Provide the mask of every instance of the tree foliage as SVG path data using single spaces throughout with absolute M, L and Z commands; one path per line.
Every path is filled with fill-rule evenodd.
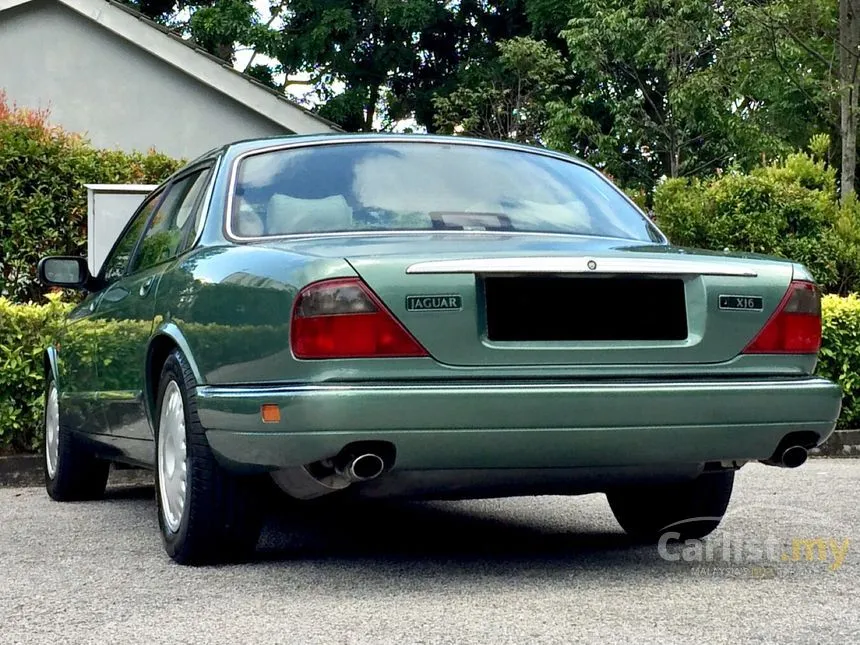
M 274 0 L 261 16 L 252 0 L 125 0 L 133 6 L 226 61 L 235 63 L 241 51 L 251 52 L 243 71 L 283 93 L 301 86 L 313 107 L 348 130 L 390 129 L 404 119 L 430 130 L 533 142 L 572 152 L 592 161 L 629 189 L 650 191 L 660 177 L 707 176 L 721 169 L 746 168 L 803 147 L 816 132 L 829 134 L 834 145 L 827 158 L 842 167 L 857 122 L 841 122 L 860 88 L 859 52 L 848 52 L 840 38 L 840 4 L 853 8 L 860 0 L 381 0 Z
M 288 74 L 307 74 L 317 95 L 324 103 L 321 113 L 350 130 L 374 130 L 374 118 L 388 125 L 410 116 L 432 131 L 436 128 L 434 96 L 455 90 L 455 74 L 464 62 L 477 63 L 496 55 L 494 43 L 509 37 L 528 33 L 528 24 L 519 0 L 446 2 L 437 0 L 292 0 L 284 14 L 283 41 L 278 57 Z
M 559 96 L 565 76 L 565 65 L 559 52 L 543 42 L 527 37 L 519 37 L 498 43 L 499 56 L 484 66 L 467 65 L 461 73 L 461 84 L 449 94 L 438 96 L 433 103 L 436 109 L 435 122 L 441 132 L 449 134 L 459 132 L 467 135 L 535 144 L 540 143 L 548 117 L 547 106 Z
M 860 291 L 860 210 L 856 201 L 839 205 L 835 169 L 811 154 L 795 153 L 782 160 L 752 169 L 749 173 L 730 172 L 711 178 L 670 179 L 659 186 L 655 192 L 654 213 L 658 225 L 674 243 L 684 246 L 720 251 L 745 252 L 789 258 L 806 265 L 826 291 L 843 294 Z M 819 150 L 827 145 L 819 138 L 814 144 Z
M 647 184 L 661 176 L 676 177 L 701 174 L 734 163 L 746 163 L 759 151 L 749 146 L 759 134 L 750 128 L 731 82 L 719 66 L 720 54 L 731 37 L 732 10 L 719 0 L 570 0 L 571 19 L 561 34 L 567 43 L 571 65 L 580 74 L 576 90 L 551 106 L 552 116 L 548 137 L 551 145 L 580 153 L 626 183 Z

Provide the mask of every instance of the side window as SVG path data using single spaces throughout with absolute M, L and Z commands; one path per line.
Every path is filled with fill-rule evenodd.
M 123 233 L 103 265 L 103 271 L 104 279 L 109 283 L 121 278 L 125 273 L 130 258 L 147 221 L 160 200 L 163 192 L 159 191 L 151 196 L 138 211 L 129 225 Z
M 210 169 L 206 168 L 185 176 L 171 185 L 166 196 L 157 209 L 142 240 L 138 251 L 131 268 L 132 272 L 141 271 L 171 259 L 178 255 L 186 230 L 194 221 L 193 210 L 198 204 L 200 195 L 205 188 Z
M 201 217 L 201 200 L 209 182 L 210 172 L 206 170 L 197 175 L 196 179 L 189 190 L 186 198 L 180 207 L 176 219 L 176 224 L 179 228 L 184 230 L 191 229 L 192 236 L 198 230 Z

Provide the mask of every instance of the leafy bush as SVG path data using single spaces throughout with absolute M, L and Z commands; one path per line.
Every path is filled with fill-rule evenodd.
M 843 294 L 860 289 L 860 209 L 854 201 L 840 207 L 836 192 L 835 170 L 805 154 L 799 153 L 746 174 L 732 173 L 705 180 L 672 179 L 665 182 L 655 190 L 654 207 L 656 222 L 675 244 L 697 248 L 757 253 L 787 258 L 804 263 L 827 292 Z
M 42 440 L 43 371 L 42 352 L 61 325 L 70 305 L 51 294 L 45 304 L 14 305 L 8 299 L 0 298 L 0 450 L 28 451 L 40 448 Z M 860 298 L 854 295 L 844 298 L 829 294 L 823 298 L 823 341 L 817 373 L 842 385 L 844 394 L 843 409 L 838 427 L 856 427 L 860 418 Z M 251 327 L 235 327 L 220 323 L 203 324 L 185 323 L 184 327 L 189 337 L 193 338 L 195 350 L 211 357 L 214 363 L 231 362 L 252 355 L 262 356 L 281 343 L 288 333 L 288 325 L 267 324 Z M 128 354 L 128 336 L 138 336 L 137 343 L 146 343 L 150 333 L 150 324 L 143 321 L 102 320 L 98 325 L 86 327 L 85 334 L 107 346 L 99 360 L 120 364 L 128 371 L 115 373 L 117 382 L 105 383 L 106 388 L 118 388 L 140 369 L 135 357 Z M 80 365 L 64 365 L 65 371 L 93 374 L 95 354 L 83 354 Z M 85 382 L 77 382 L 82 389 L 96 386 Z
M 840 416 L 840 427 L 859 427 L 857 422 L 860 417 L 860 298 L 853 294 L 844 298 L 833 295 L 825 295 L 822 302 L 823 318 L 823 340 L 817 372 L 821 375 L 841 385 L 844 395 L 842 412 Z
M 44 387 L 43 352 L 62 327 L 73 304 L 62 301 L 59 295 L 50 293 L 45 304 L 16 304 L 0 296 L 0 451 L 28 451 L 40 448 L 43 437 L 41 425 Z M 65 343 L 79 348 L 99 346 L 100 351 L 80 351 L 74 357 L 68 352 L 62 365 L 62 375 L 74 379 L 77 390 L 91 391 L 99 389 L 126 389 L 128 383 L 138 377 L 141 369 L 138 349 L 149 341 L 153 321 L 101 319 L 84 325 L 72 325 L 65 330 Z M 289 323 L 240 326 L 216 323 L 181 323 L 195 351 L 209 358 L 213 364 L 228 363 L 266 355 L 272 348 L 282 345 L 289 332 Z M 98 367 L 114 365 L 107 380 L 98 384 L 92 380 Z
M 43 400 L 44 375 L 42 354 L 58 330 L 70 306 L 63 303 L 55 293 L 48 297 L 47 304 L 15 304 L 0 296 L 0 450 L 29 451 L 37 448 L 42 440 L 41 419 Z
M 87 206 L 86 183 L 159 183 L 183 163 L 153 151 L 131 153 L 93 148 L 85 139 L 48 124 L 47 113 L 10 107 L 0 91 L 0 294 L 22 303 L 36 299 L 46 291 L 34 278 L 39 258 L 49 254 L 86 255 L 86 223 Z

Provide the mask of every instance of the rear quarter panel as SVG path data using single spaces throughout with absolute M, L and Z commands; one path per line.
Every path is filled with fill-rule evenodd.
M 158 290 L 158 327 L 173 327 L 182 335 L 203 382 L 213 384 L 294 380 L 289 366 L 293 363 L 289 343 L 290 312 L 294 298 L 303 284 L 328 277 L 353 276 L 354 272 L 344 260 L 327 259 L 315 261 L 279 251 L 239 246 L 220 246 L 203 248 L 185 257 L 164 275 Z

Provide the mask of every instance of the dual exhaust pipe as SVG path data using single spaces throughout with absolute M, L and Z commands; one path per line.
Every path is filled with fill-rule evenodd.
M 337 461 L 335 469 L 338 474 L 352 483 L 367 481 L 378 477 L 385 471 L 385 460 L 378 454 L 368 452 L 355 455 L 347 455 Z
M 796 468 L 804 464 L 807 460 L 808 456 L 808 452 L 807 448 L 801 445 L 790 445 L 783 448 L 779 448 L 771 458 L 761 461 L 765 464 L 785 468 Z
M 384 458 L 375 453 L 368 452 L 355 455 L 348 454 L 341 457 L 335 465 L 335 469 L 338 474 L 351 483 L 366 481 L 377 478 L 385 471 L 386 465 Z M 778 449 L 770 459 L 762 461 L 766 464 L 791 469 L 802 466 L 808 459 L 808 449 L 801 445 L 790 445 L 786 447 Z
M 394 446 L 386 442 L 356 442 L 345 447 L 337 456 L 308 464 L 287 468 L 273 472 L 271 476 L 280 489 L 292 497 L 299 499 L 312 499 L 342 490 L 356 483 L 372 480 L 379 477 L 393 466 L 395 457 Z

